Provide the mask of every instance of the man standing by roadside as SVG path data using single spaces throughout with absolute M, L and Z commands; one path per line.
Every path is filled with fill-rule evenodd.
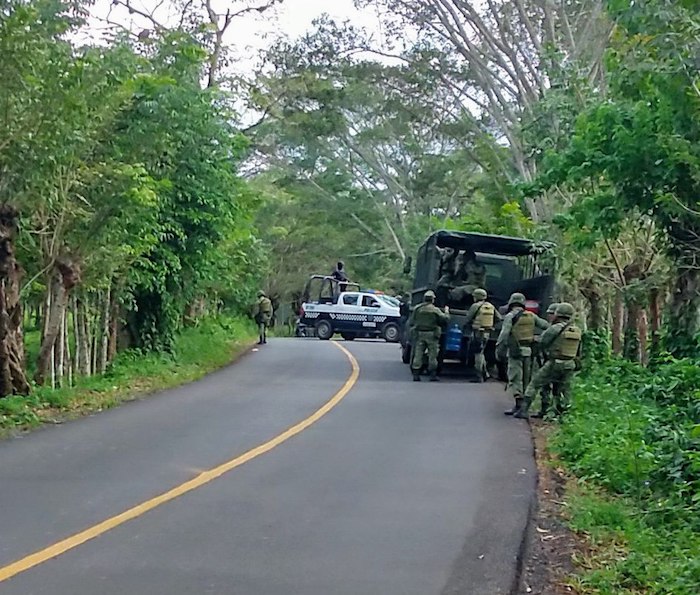
M 266 334 L 267 328 L 270 324 L 273 314 L 273 308 L 271 300 L 268 298 L 263 290 L 259 290 L 257 294 L 258 300 L 256 306 L 255 320 L 258 325 L 259 331 L 259 345 L 266 344 Z
M 449 319 L 449 309 L 445 306 L 445 313 L 435 306 L 435 294 L 431 289 L 424 293 L 424 302 L 420 304 L 413 310 L 409 323 L 409 328 L 414 340 L 413 355 L 411 365 L 413 381 L 420 382 L 420 371 L 423 365 L 424 356 L 427 351 L 428 357 L 428 370 L 431 382 L 437 381 L 438 356 L 442 329 L 447 326 Z
M 541 342 L 542 348 L 547 354 L 548 358 L 545 364 L 532 379 L 525 392 L 524 399 L 514 417 L 524 419 L 529 417 L 529 406 L 541 389 L 548 385 L 554 385 L 554 407 L 557 414 L 562 415 L 569 406 L 572 381 L 577 368 L 576 360 L 579 355 L 582 333 L 580 329 L 572 322 L 576 311 L 571 304 L 565 302 L 558 305 L 556 312 L 556 322 L 542 335 Z
M 532 347 L 536 328 L 545 329 L 549 328 L 549 323 L 533 313 L 526 310 L 526 297 L 521 293 L 513 293 L 508 302 L 509 311 L 504 320 L 496 345 L 496 356 L 499 361 L 507 361 L 508 367 L 508 387 L 514 399 L 514 404 L 513 408 L 504 412 L 507 415 L 512 415 L 522 407 L 524 391 L 530 380 L 532 361 Z

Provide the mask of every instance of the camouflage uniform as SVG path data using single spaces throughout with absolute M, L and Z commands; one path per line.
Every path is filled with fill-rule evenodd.
M 465 252 L 460 258 L 460 262 L 455 280 L 455 288 L 449 292 L 449 299 L 456 303 L 465 302 L 468 296 L 472 294 L 474 290 L 485 286 L 486 282 L 486 271 L 485 267 L 477 262 L 473 253 Z
M 419 373 L 423 365 L 423 359 L 426 352 L 428 356 L 428 369 L 431 381 L 437 381 L 438 357 L 442 328 L 446 327 L 450 315 L 442 311 L 434 305 L 435 293 L 429 289 L 425 294 L 423 303 L 419 305 L 413 310 L 409 323 L 413 340 L 413 353 L 411 367 L 414 381 L 420 381 Z
M 473 291 L 472 295 L 474 302 L 467 312 L 465 326 L 470 326 L 472 330 L 472 343 L 471 350 L 475 352 L 475 358 L 476 382 L 483 382 L 488 376 L 486 363 L 484 352 L 492 331 L 495 325 L 496 320 L 501 320 L 502 317 L 495 307 L 487 300 L 488 294 L 483 288 L 478 288 Z
M 532 415 L 531 417 L 542 418 L 547 414 L 551 401 L 551 396 L 557 389 L 555 385 L 548 384 L 541 390 L 541 396 L 540 411 Z M 532 378 L 545 365 L 547 357 L 543 350 L 541 343 L 541 335 L 535 338 L 535 351 L 533 359 L 533 363 Z M 548 323 L 553 324 L 556 320 L 555 313 L 559 303 L 552 303 L 548 308 L 546 313 Z
M 502 327 L 496 345 L 496 355 L 500 362 L 507 358 L 508 370 L 508 387 L 514 399 L 514 407 L 504 413 L 508 415 L 512 415 L 519 410 L 523 400 L 524 389 L 528 386 L 531 374 L 532 356 L 532 346 L 536 328 L 545 329 L 549 328 L 549 323 L 536 315 L 525 310 L 525 295 L 518 293 L 513 293 L 510 298 L 508 304 L 510 310 L 504 319 Z
M 572 321 L 575 312 L 573 306 L 567 303 L 560 303 L 556 311 L 557 322 L 543 334 L 541 340 L 542 348 L 547 352 L 548 360 L 533 378 L 527 387 L 522 405 L 513 416 L 525 419 L 529 418 L 529 407 L 536 396 L 546 385 L 555 385 L 554 400 L 555 411 L 561 415 L 569 405 L 572 382 L 577 368 L 576 359 L 580 352 L 581 331 Z
M 263 291 L 258 291 L 258 299 L 255 318 L 259 328 L 259 344 L 266 344 L 266 331 L 272 319 L 273 313 L 272 301 L 267 297 Z

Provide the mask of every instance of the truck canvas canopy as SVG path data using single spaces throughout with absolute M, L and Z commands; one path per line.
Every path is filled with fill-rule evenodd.
M 432 243 L 439 248 L 451 248 L 457 250 L 471 250 L 469 251 L 517 257 L 542 254 L 550 251 L 556 246 L 550 242 L 537 242 L 527 239 L 483 234 L 479 233 L 442 230 L 434 233 L 426 242 L 426 246 Z

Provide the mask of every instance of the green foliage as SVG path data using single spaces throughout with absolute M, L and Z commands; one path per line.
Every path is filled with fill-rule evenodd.
M 663 234 L 657 234 L 658 246 L 673 260 L 677 273 L 677 281 L 669 311 L 669 327 L 665 343 L 677 357 L 694 356 L 700 346 L 700 300 L 698 264 L 700 260 L 700 212 L 697 207 L 700 190 L 700 97 L 697 78 L 698 30 L 697 6 L 666 0 L 647 0 L 640 2 L 608 2 L 616 24 L 615 34 L 607 55 L 609 87 L 607 96 L 601 95 L 578 117 L 567 149 L 548 152 L 536 191 L 557 186 L 576 188 L 584 196 L 562 220 L 570 228 L 578 226 L 591 232 L 590 240 L 618 237 L 628 220 L 649 217 Z
M 223 315 L 204 319 L 198 326 L 185 329 L 176 336 L 171 353 L 146 353 L 137 349 L 121 352 L 104 375 L 79 379 L 75 387 L 54 390 L 44 387 L 38 389 L 29 397 L 8 397 L 0 400 L 0 433 L 15 428 L 33 427 L 57 417 L 62 418 L 92 412 L 111 407 L 140 395 L 190 382 L 230 362 L 234 356 L 250 345 L 257 332 L 250 319 Z
M 129 310 L 129 331 L 135 345 L 146 350 L 169 350 L 191 304 L 202 299 L 243 307 L 259 280 L 251 260 L 257 256 L 253 215 L 256 200 L 236 171 L 248 141 L 233 127 L 232 97 L 215 88 L 202 89 L 201 82 L 208 58 L 206 49 L 187 33 L 162 31 L 144 46 L 122 37 L 103 47 L 78 47 L 69 40 L 83 22 L 82 4 L 43 0 L 10 0 L 0 12 L 0 113 L 0 201 L 16 203 L 22 214 L 22 232 L 17 240 L 17 258 L 30 282 L 22 295 L 37 304 L 47 291 L 47 278 L 58 258 L 74 263 L 84 290 L 111 288 L 114 297 Z
M 572 410 L 556 434 L 553 447 L 568 467 L 586 484 L 604 487 L 609 496 L 591 489 L 571 502 L 574 528 L 592 533 L 594 539 L 607 547 L 602 556 L 614 553 L 613 543 L 622 541 L 624 553 L 600 561 L 604 569 L 584 576 L 584 583 L 603 592 L 634 593 L 639 589 L 652 593 L 695 593 L 700 582 L 698 555 L 700 551 L 700 377 L 700 368 L 695 360 L 676 360 L 668 356 L 655 362 L 649 369 L 621 360 L 601 359 L 584 374 L 577 386 Z

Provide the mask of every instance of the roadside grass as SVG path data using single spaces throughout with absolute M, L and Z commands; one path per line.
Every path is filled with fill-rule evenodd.
M 187 328 L 177 337 L 173 354 L 142 353 L 137 350 L 131 350 L 120 353 L 104 375 L 77 379 L 75 386 L 52 390 L 45 387 L 36 387 L 29 397 L 10 397 L 0 400 L 0 437 L 18 430 L 26 430 L 44 423 L 54 423 L 111 408 L 146 394 L 181 385 L 198 379 L 210 372 L 226 365 L 247 349 L 253 342 L 256 332 L 253 324 L 246 319 L 223 316 L 202 321 L 198 326 Z M 32 337 L 30 332 L 28 339 L 30 359 L 31 353 Z
M 566 506 L 570 527 L 587 539 L 592 553 L 584 559 L 576 560 L 583 572 L 571 580 L 578 592 L 617 595 L 697 595 L 700 591 L 700 424 L 700 368 L 695 361 L 665 359 L 646 369 L 620 360 L 605 360 L 592 366 L 579 380 L 572 409 L 562 425 L 553 432 L 550 448 L 557 458 L 576 478 L 567 488 Z

